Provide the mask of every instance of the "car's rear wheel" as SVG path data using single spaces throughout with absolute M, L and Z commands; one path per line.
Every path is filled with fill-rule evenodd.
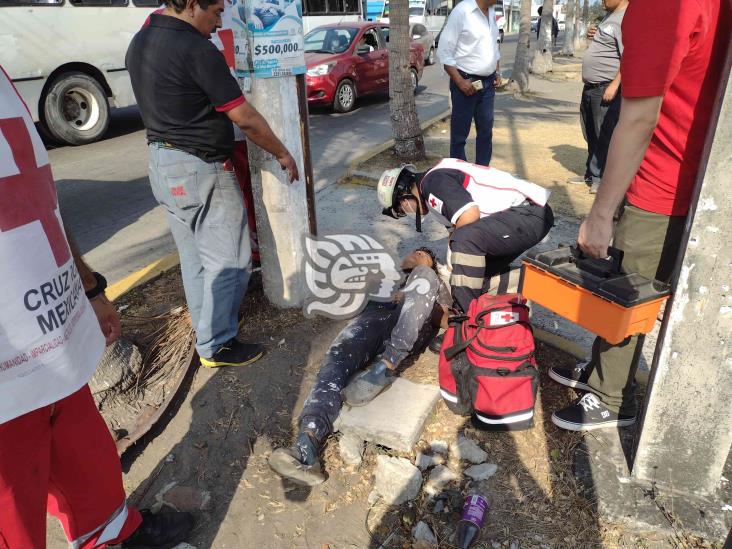
M 433 65 L 435 62 L 435 51 L 434 47 L 431 47 L 429 51 L 428 56 L 426 62 L 427 65 Z
M 354 84 L 349 80 L 342 80 L 339 84 L 336 90 L 333 107 L 336 112 L 344 113 L 352 110 L 355 104 L 356 96 L 356 92 Z
M 51 83 L 42 100 L 42 123 L 54 139 L 66 144 L 79 145 L 98 140 L 108 129 L 110 118 L 110 109 L 105 91 L 96 79 L 84 73 L 76 72 L 67 72 L 56 77 Z
M 412 88 L 414 93 L 416 93 L 417 88 L 418 84 L 418 75 L 417 71 L 413 68 L 411 69 L 410 70 L 410 77 Z

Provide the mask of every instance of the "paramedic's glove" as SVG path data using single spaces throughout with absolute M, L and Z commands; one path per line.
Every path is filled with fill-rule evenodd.
M 608 249 L 613 233 L 613 221 L 612 216 L 606 219 L 593 213 L 591 213 L 583 222 L 580 228 L 577 242 L 582 251 L 588 256 L 594 258 L 606 258 L 608 255 Z
M 105 337 L 107 346 L 117 340 L 121 333 L 120 321 L 119 316 L 113 304 L 108 300 L 104 294 L 100 294 L 90 301 L 98 320 L 101 331 Z

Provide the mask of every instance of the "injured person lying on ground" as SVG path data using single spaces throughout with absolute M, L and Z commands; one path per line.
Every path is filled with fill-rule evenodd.
M 513 260 L 543 239 L 553 225 L 553 213 L 547 202 L 550 192 L 540 186 L 512 176 L 507 172 L 454 159 L 445 159 L 426 173 L 418 173 L 412 164 L 384 171 L 377 186 L 378 198 L 384 214 L 397 219 L 406 215 L 416 216 L 416 230 L 421 232 L 421 217 L 431 212 L 438 221 L 447 227 L 449 232 L 448 265 L 451 269 L 450 282 L 455 311 L 466 313 L 471 301 L 484 293 L 484 285 L 493 276 L 508 270 Z
M 347 324 L 331 345 L 323 361 L 314 386 L 305 401 L 299 420 L 299 433 L 292 447 L 275 449 L 269 460 L 270 467 L 278 474 L 302 485 L 316 485 L 325 481 L 326 476 L 320 463 L 319 455 L 332 429 L 343 402 L 351 406 L 364 406 L 389 387 L 396 378 L 395 370 L 408 356 L 421 352 L 431 340 L 442 323 L 446 323 L 447 308 L 451 300 L 448 289 L 437 275 L 437 264 L 433 251 L 421 247 L 407 256 L 402 262 L 402 269 L 409 275 L 404 285 L 393 301 L 385 303 L 371 301 L 361 313 Z

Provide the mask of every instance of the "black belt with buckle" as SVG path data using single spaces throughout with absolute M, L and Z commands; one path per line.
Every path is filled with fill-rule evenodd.
M 610 84 L 610 80 L 605 82 L 595 83 L 585 83 L 584 86 L 589 89 L 593 89 L 597 88 L 604 87 Z
M 478 75 L 467 73 L 457 68 L 458 73 L 464 78 L 472 81 L 477 80 L 487 80 L 496 77 L 496 72 L 486 76 L 484 75 Z

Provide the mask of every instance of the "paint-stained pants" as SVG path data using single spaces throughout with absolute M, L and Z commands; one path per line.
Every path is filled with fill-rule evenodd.
M 300 431 L 307 430 L 322 444 L 331 432 L 333 424 L 339 413 L 342 405 L 341 392 L 346 386 L 350 377 L 368 364 L 379 355 L 396 365 L 406 358 L 410 353 L 422 350 L 434 335 L 431 319 L 439 291 L 439 281 L 435 272 L 425 266 L 417 266 L 411 273 L 405 285 L 403 298 L 399 304 L 370 302 L 362 313 L 348 323 L 331 345 L 326 355 L 313 387 L 305 402 L 299 421 Z
M 450 282 L 455 306 L 466 313 L 471 301 L 482 294 L 486 280 L 508 268 L 512 261 L 542 240 L 553 226 L 554 217 L 551 208 L 547 205 L 543 207 L 531 203 L 526 205 L 511 208 L 491 215 L 456 229 L 450 237 L 452 272 Z
M 60 520 L 73 549 L 88 549 L 117 544 L 131 535 L 142 522 L 138 510 L 127 507 L 120 463 L 112 437 L 92 398 L 89 388 L 85 385 L 78 391 L 54 404 L 37 409 L 0 425 L 0 549 L 38 549 L 46 546 L 46 511 Z

